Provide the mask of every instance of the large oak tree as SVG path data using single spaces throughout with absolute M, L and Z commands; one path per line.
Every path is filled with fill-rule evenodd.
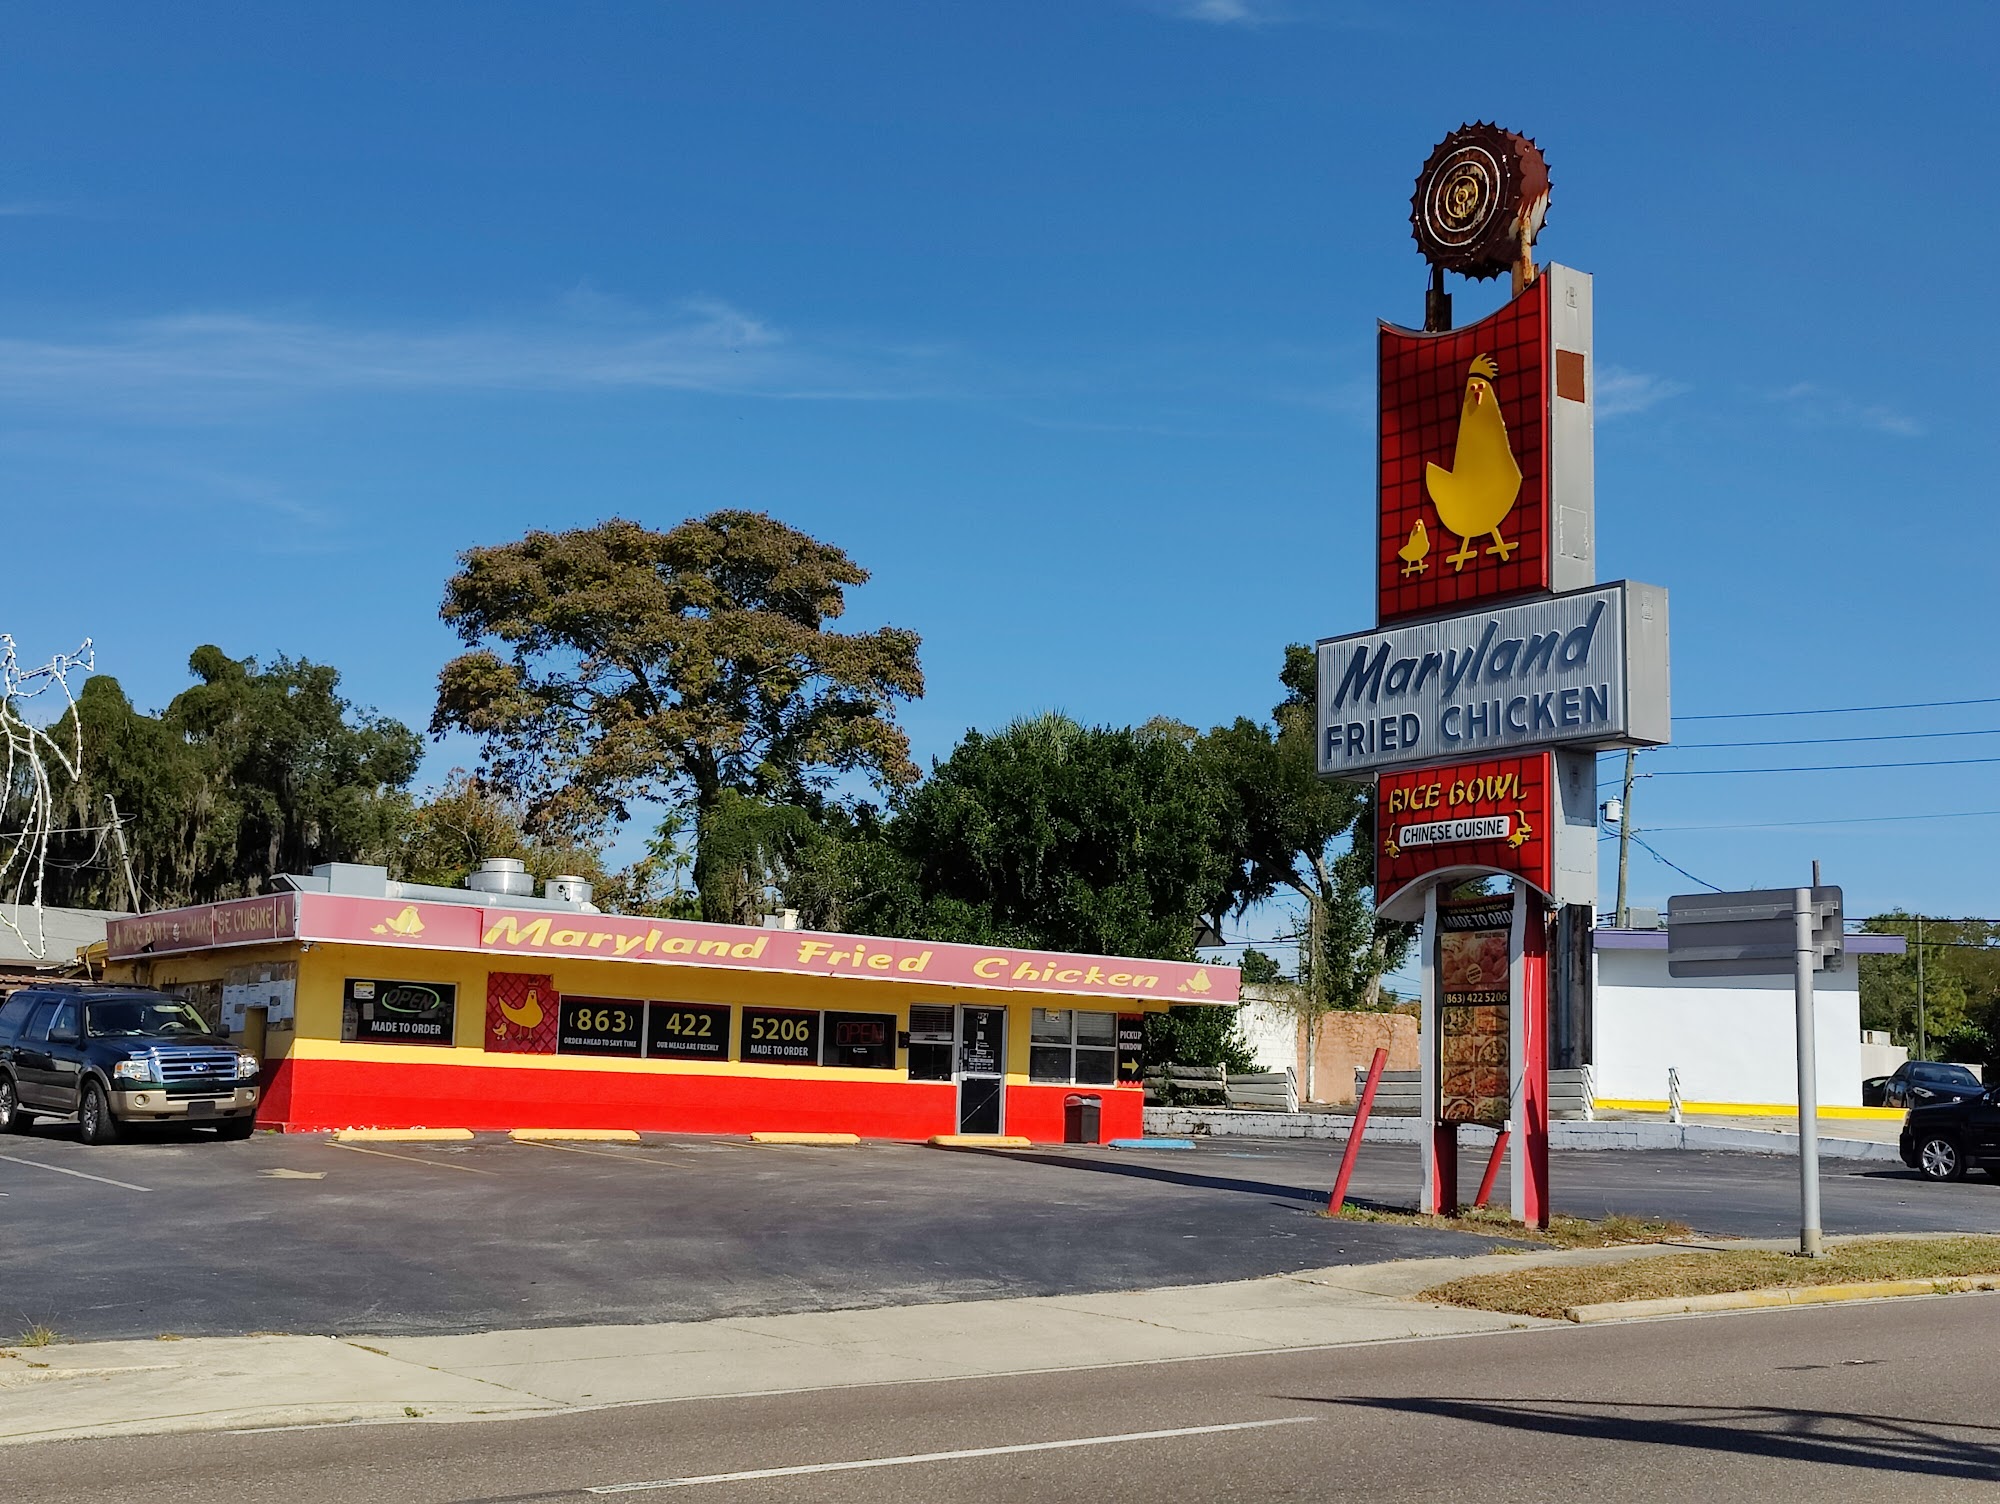
M 726 509 L 661 532 L 624 519 L 465 552 L 447 587 L 441 614 L 471 649 L 443 667 L 432 731 L 469 731 L 484 741 L 483 776 L 523 803 L 535 833 L 587 841 L 627 817 L 633 800 L 654 800 L 694 812 L 696 883 L 712 918 L 742 918 L 744 883 L 719 868 L 719 823 L 743 807 L 731 794 L 768 806 L 815 809 L 841 774 L 862 774 L 879 788 L 904 787 L 918 776 L 894 707 L 923 693 L 918 634 L 894 627 L 845 634 L 828 626 L 844 614 L 847 591 L 870 578 L 845 552 L 761 513 Z

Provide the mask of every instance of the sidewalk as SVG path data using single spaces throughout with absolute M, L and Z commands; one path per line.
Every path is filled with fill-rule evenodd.
M 1528 1318 L 1412 1303 L 1413 1293 L 1464 1275 L 1546 1264 L 1624 1260 L 1711 1242 L 1656 1247 L 1537 1252 L 1350 1266 L 1240 1282 L 1106 1294 L 988 1301 L 654 1325 L 553 1328 L 414 1338 L 346 1339 L 284 1335 L 58 1345 L 0 1351 L 0 1445 L 97 1436 L 364 1422 L 402 1423 L 532 1416 L 627 1404 L 1079 1369 L 1560 1325 Z

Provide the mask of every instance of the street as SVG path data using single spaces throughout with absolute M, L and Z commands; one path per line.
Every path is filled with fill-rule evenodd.
M 1111 1501 L 1258 1499 L 1482 1500 L 1871 1500 L 1905 1489 L 2000 1483 L 2000 1431 L 1990 1403 L 1989 1355 L 2000 1334 L 2000 1296 L 1963 1296 L 1365 1346 L 1277 1355 L 621 1408 L 500 1424 L 353 1426 L 45 1444 L 0 1452 L 11 1496 L 51 1504 L 144 1492 L 155 1501 L 283 1500 L 290 1504 L 498 1504 L 697 1488 L 701 1498 L 829 1504 L 1036 1498 Z
M 264 1136 L 232 1145 L 203 1136 L 89 1149 L 60 1124 L 0 1142 L 0 1325 L 45 1325 L 71 1341 L 278 1332 L 391 1335 L 537 1326 L 670 1321 L 1029 1295 L 1071 1294 L 1231 1280 L 1326 1266 L 1487 1251 L 1496 1237 L 1321 1217 L 1337 1151 L 1326 1143 L 1212 1140 L 1187 1153 L 1055 1147 L 992 1153 L 870 1142 L 855 1148 L 762 1147 L 736 1140 L 656 1137 L 641 1145 L 511 1143 L 339 1145 L 319 1136 Z M 1557 1209 L 1593 1217 L 1611 1211 L 1676 1218 L 1703 1233 L 1773 1237 L 1796 1233 L 1797 1161 L 1757 1155 L 1609 1152 L 1556 1154 L 1553 1175 Z M 1933 1186 L 1891 1164 L 1826 1162 L 1822 1184 L 1827 1231 L 2000 1230 L 2000 1190 L 1986 1177 Z M 1417 1189 L 1413 1148 L 1364 1145 L 1352 1190 L 1361 1203 L 1408 1207 Z M 1463 1165 L 1468 1200 L 1482 1165 Z

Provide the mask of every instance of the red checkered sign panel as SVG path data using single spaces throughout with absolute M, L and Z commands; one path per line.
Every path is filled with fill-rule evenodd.
M 1446 333 L 1424 333 L 1384 324 L 1379 335 L 1379 401 L 1378 620 L 1380 624 L 1462 609 L 1480 602 L 1551 589 L 1549 405 L 1552 392 L 1550 278 L 1543 276 L 1507 305 L 1479 323 Z
M 1444 868 L 1478 866 L 1522 877 L 1545 891 L 1553 891 L 1554 754 L 1545 752 L 1480 760 L 1426 769 L 1383 773 L 1378 782 L 1377 831 L 1377 906 L 1426 875 Z

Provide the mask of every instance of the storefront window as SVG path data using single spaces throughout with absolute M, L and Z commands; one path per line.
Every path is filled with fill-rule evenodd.
M 1069 1010 L 1033 1009 L 1030 1024 L 1030 1080 L 1055 1083 L 1112 1084 L 1117 1080 L 1117 1019 L 1115 1014 Z
M 829 1012 L 824 1015 L 822 1064 L 829 1066 L 892 1069 L 896 1062 L 896 1019 L 894 1015 Z

